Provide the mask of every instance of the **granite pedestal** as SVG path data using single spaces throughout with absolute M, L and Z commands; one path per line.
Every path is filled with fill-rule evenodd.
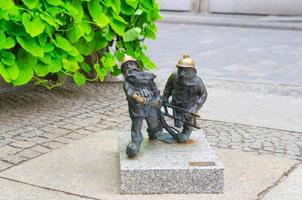
M 155 140 L 148 140 L 148 136 L 144 135 L 144 140 L 141 146 L 139 155 L 133 159 L 129 159 L 126 154 L 125 151 L 127 145 L 130 140 L 130 132 L 121 132 L 119 135 L 119 156 L 120 162 L 121 192 L 123 194 L 133 194 L 172 193 L 222 193 L 224 185 L 224 169 L 222 164 L 200 130 L 192 133 L 191 140 L 184 144 L 168 144 Z

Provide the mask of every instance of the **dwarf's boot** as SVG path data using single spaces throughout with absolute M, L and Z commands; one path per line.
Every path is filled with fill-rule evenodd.
M 192 130 L 192 127 L 185 124 L 184 124 L 182 132 L 179 134 L 177 134 L 175 140 L 176 138 L 177 142 L 182 143 L 184 143 L 188 141 L 192 132 L 193 128 Z
M 126 152 L 126 153 L 130 159 L 131 158 L 136 157 L 139 152 L 140 146 L 142 141 L 138 142 L 131 142 L 127 145 Z

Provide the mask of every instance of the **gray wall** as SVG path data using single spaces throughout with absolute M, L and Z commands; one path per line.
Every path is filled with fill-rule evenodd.
M 208 0 L 209 6 L 209 12 L 230 13 L 253 14 L 258 14 L 285 15 L 302 15 L 302 0 Z
M 156 0 L 159 2 L 161 10 L 168 10 L 185 11 L 189 11 L 191 10 L 192 2 L 191 0 Z

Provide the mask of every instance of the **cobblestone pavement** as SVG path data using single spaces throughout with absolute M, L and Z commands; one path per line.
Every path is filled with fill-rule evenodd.
M 32 159 L 71 142 L 82 138 L 88 135 L 95 134 L 105 129 L 113 129 L 130 128 L 126 102 L 122 88 L 120 83 L 106 83 L 102 84 L 89 84 L 81 88 L 77 88 L 73 86 L 67 86 L 63 88 L 57 88 L 50 91 L 38 86 L 13 89 L 0 92 L 0 171 L 4 170 L 28 160 Z M 215 121 L 204 120 L 200 123 L 212 145 L 223 148 L 238 149 L 289 157 L 293 159 L 302 160 L 302 133 L 278 130 L 267 128 Z M 208 87 L 233 87 L 230 85 L 241 85 L 236 83 L 218 84 L 219 80 L 211 82 Z M 294 87 L 291 92 L 286 94 L 300 97 L 302 88 Z M 268 90 L 274 93 L 283 94 L 281 89 L 272 90 L 273 86 L 268 84 L 267 90 L 263 89 L 264 92 Z M 254 89 L 259 86 L 252 84 L 248 88 Z
M 195 25 L 158 23 L 158 38 L 154 41 L 148 41 L 149 51 L 149 55 L 158 65 L 157 73 L 165 77 L 174 69 L 178 60 L 183 53 L 188 52 L 195 60 L 199 70 L 199 74 L 203 77 L 213 77 L 217 78 L 265 82 L 284 83 L 302 85 L 302 63 L 301 59 L 302 51 L 302 31 L 291 31 L 273 30 L 244 28 L 224 27 L 216 27 Z

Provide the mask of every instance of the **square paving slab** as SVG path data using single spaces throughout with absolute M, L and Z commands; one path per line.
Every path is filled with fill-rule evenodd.
M 181 144 L 176 143 L 172 144 L 163 143 L 161 141 L 145 139 L 142 143 L 139 155 L 134 159 L 129 159 L 125 152 L 126 147 L 130 139 L 130 132 L 123 132 L 119 134 L 119 148 L 121 184 L 121 193 L 127 193 L 131 194 L 140 193 L 144 194 L 161 193 L 223 193 L 224 177 L 224 170 L 222 164 L 200 130 L 192 133 L 191 139 L 187 143 Z

